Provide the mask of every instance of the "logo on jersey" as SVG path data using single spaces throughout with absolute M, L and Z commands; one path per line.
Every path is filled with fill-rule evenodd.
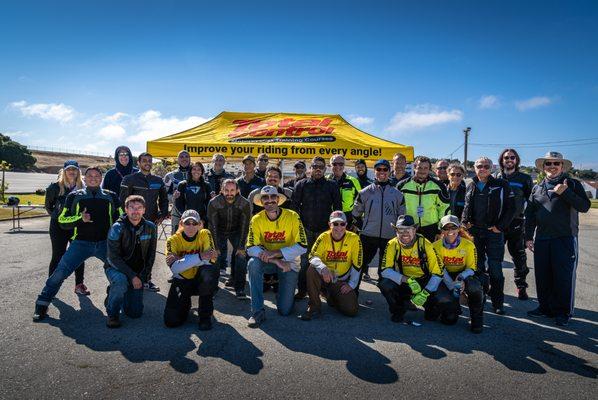
M 327 251 L 326 260 L 330 262 L 346 262 L 348 253 L 347 251 Z
M 264 240 L 268 243 L 284 243 L 286 240 L 286 233 L 285 231 L 277 232 L 276 231 L 272 232 L 267 231 L 265 232 L 264 233 Z
M 420 266 L 420 261 L 419 257 L 414 257 L 405 255 L 401 255 L 401 259 L 403 266 Z
M 446 255 L 443 259 L 444 264 L 447 265 L 463 265 L 464 259 L 463 257 L 446 257 Z

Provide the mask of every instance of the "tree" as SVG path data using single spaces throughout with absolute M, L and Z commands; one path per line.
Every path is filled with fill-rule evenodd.
M 12 140 L 7 136 L 0 133 L 0 160 L 8 162 L 14 169 L 29 170 L 33 168 L 37 160 L 32 156 L 30 151 L 24 146 L 17 142 Z

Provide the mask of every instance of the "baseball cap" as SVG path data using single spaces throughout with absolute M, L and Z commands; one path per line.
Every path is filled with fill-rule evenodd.
M 64 162 L 64 164 L 63 168 L 66 169 L 70 168 L 74 168 L 78 169 L 79 167 L 79 165 L 77 161 L 73 160 L 68 160 Z
M 330 222 L 347 222 L 347 219 L 345 213 L 337 210 L 338 211 L 334 211 L 330 214 L 329 221 Z
M 390 164 L 388 160 L 384 159 L 380 159 L 374 164 L 374 168 L 378 167 L 379 166 L 385 166 L 390 169 Z
M 294 164 L 294 168 L 303 167 L 301 168 L 306 168 L 306 163 L 303 161 L 298 161 Z
M 458 217 L 454 215 L 444 215 L 446 216 L 442 217 L 439 223 L 439 227 L 442 229 L 445 226 L 451 224 L 455 225 L 455 226 L 460 228 L 461 224 Z
M 243 165 L 245 162 L 250 161 L 255 164 L 255 159 L 254 157 L 250 155 L 245 155 L 247 156 L 243 157 L 242 161 Z
M 191 219 L 192 219 L 199 223 L 201 220 L 200 216 L 198 212 L 192 209 L 185 210 L 181 217 L 181 221 L 184 223 L 186 220 Z

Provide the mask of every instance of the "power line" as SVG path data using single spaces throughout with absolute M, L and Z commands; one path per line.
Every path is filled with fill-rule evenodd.
M 449 160 L 454 154 L 456 152 L 464 146 L 464 143 L 461 144 L 461 145 L 457 147 L 454 151 L 449 154 L 448 156 Z
M 547 145 L 565 143 L 570 143 L 583 142 L 592 141 L 590 142 L 598 141 L 598 136 L 593 138 L 573 139 L 554 141 L 537 142 L 529 143 L 515 143 L 517 144 L 511 143 L 469 143 L 475 145 L 482 146 L 480 145 L 489 146 L 532 146 Z M 578 143 L 582 145 L 588 143 Z
M 590 141 L 582 143 L 558 143 L 525 145 L 521 144 L 496 144 L 474 143 L 470 143 L 470 145 L 478 147 L 513 147 L 522 148 L 520 147 L 527 148 L 544 148 L 548 146 L 554 145 L 558 145 L 558 147 L 570 147 L 585 146 L 589 145 L 598 144 L 598 138 L 594 141 Z

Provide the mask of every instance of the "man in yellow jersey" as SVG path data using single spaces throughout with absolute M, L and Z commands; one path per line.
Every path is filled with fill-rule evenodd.
M 389 241 L 384 256 L 381 274 L 382 278 L 377 285 L 388 302 L 392 322 L 402 322 L 408 307 L 409 300 L 417 306 L 424 307 L 426 320 L 436 320 L 440 315 L 443 323 L 447 323 L 445 308 L 451 301 L 449 292 L 445 285 L 440 285 L 443 276 L 442 263 L 428 240 L 416 233 L 417 227 L 412 216 L 407 215 L 398 216 L 397 223 L 392 225 L 396 232 L 396 237 Z
M 300 316 L 302 320 L 308 321 L 321 315 L 321 306 L 320 293 L 324 290 L 328 304 L 334 306 L 341 313 L 348 316 L 355 316 L 358 311 L 358 301 L 356 291 L 358 286 L 362 257 L 362 246 L 358 235 L 347 230 L 347 220 L 345 214 L 341 211 L 333 211 L 329 218 L 329 230 L 321 234 L 316 241 L 309 256 L 310 265 L 307 271 L 307 286 L 309 297 L 308 309 Z
M 246 247 L 249 258 L 248 269 L 251 298 L 251 310 L 252 314 L 247 325 L 252 328 L 258 328 L 265 318 L 263 291 L 263 273 L 277 273 L 279 282 L 277 297 L 277 308 L 280 315 L 290 315 L 294 305 L 294 293 L 296 288 L 301 255 L 305 253 L 307 244 L 305 232 L 298 214 L 290 210 L 279 207 L 287 200 L 285 194 L 280 194 L 276 188 L 268 185 L 263 187 L 259 194 L 254 197 L 255 204 L 264 208 L 251 219 Z
M 483 303 L 484 297 L 482 285 L 475 274 L 477 270 L 477 254 L 475 246 L 470 235 L 462 228 L 458 217 L 454 215 L 447 215 L 442 218 L 439 224 L 442 237 L 433 244 L 434 249 L 441 259 L 444 265 L 443 284 L 453 293 L 452 300 L 452 306 L 447 306 L 446 320 L 457 322 L 461 309 L 459 302 L 461 292 L 466 293 L 471 322 L 470 328 L 473 333 L 481 333 L 483 328 Z M 450 314 L 451 310 L 455 313 Z

